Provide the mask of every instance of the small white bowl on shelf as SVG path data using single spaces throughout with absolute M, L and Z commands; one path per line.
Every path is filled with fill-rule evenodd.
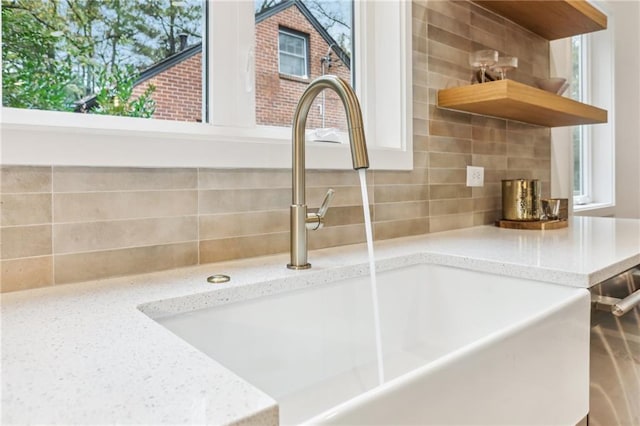
M 557 77 L 542 79 L 535 79 L 535 83 L 537 87 L 543 90 L 556 94 L 561 95 L 569 86 L 565 78 Z

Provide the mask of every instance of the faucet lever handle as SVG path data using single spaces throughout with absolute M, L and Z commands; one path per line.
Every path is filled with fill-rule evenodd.
M 329 207 L 329 205 L 333 198 L 335 194 L 335 190 L 333 188 L 329 188 L 317 213 L 317 214 L 320 218 L 324 218 Z
M 329 189 L 320 207 L 317 212 L 311 212 L 307 213 L 307 217 L 305 222 L 307 230 L 316 230 L 322 228 L 324 224 L 324 218 L 329 207 L 330 202 L 334 196 L 335 192 L 333 189 Z

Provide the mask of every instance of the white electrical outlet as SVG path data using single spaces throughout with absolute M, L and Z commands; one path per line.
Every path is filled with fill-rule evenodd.
M 484 168 L 482 167 L 471 166 L 467 166 L 466 185 L 468 187 L 482 187 L 484 184 Z

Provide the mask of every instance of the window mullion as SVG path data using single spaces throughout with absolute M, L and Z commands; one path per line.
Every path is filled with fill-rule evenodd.
M 254 15 L 253 2 L 240 1 L 236 2 L 209 2 L 209 31 L 207 35 L 209 60 L 208 85 L 209 111 L 210 115 L 209 122 L 216 126 L 235 127 L 255 127 L 254 45 L 255 41 L 254 28 Z

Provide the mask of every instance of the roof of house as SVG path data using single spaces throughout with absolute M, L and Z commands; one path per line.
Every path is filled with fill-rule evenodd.
M 275 15 L 295 5 L 329 46 L 332 51 L 336 54 L 349 70 L 351 62 L 348 54 L 339 46 L 335 39 L 331 36 L 308 8 L 304 4 L 301 0 L 285 0 L 261 11 L 255 15 L 255 24 L 259 23 L 270 17 Z M 136 86 L 191 57 L 202 51 L 202 42 L 199 42 L 161 60 L 153 64 L 141 72 L 139 77 L 133 85 Z M 96 95 L 89 95 L 76 102 L 75 112 L 83 112 L 89 110 L 97 106 Z

